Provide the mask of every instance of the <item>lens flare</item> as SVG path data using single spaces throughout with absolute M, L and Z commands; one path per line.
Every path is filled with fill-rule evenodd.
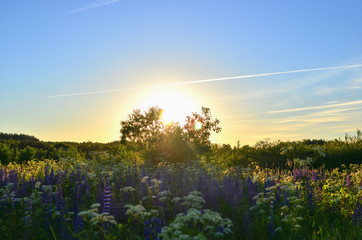
M 201 122 L 196 122 L 194 126 L 195 131 L 196 130 L 198 130 L 202 129 L 203 126 Z

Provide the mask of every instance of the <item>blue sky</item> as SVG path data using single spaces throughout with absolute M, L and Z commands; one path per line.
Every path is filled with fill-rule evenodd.
M 361 128 L 362 116 L 362 67 L 285 74 L 165 87 L 161 84 L 286 71 L 362 64 L 361 1 L 355 1 L 210 1 L 194 0 L 170 1 L 98 0 L 28 1 L 5 0 L 0 4 L 0 38 L 0 132 L 31 134 L 43 140 L 91 141 L 108 142 L 119 138 L 119 122 L 135 109 L 144 107 L 151 97 L 163 95 L 159 91 L 180 93 L 194 102 L 187 107 L 192 111 L 200 110 L 202 106 L 210 107 L 213 115 L 221 120 L 222 132 L 212 137 L 214 142 L 235 144 L 238 139 L 243 144 L 252 144 L 266 138 L 288 140 L 311 138 L 334 139 Z M 136 88 L 129 90 L 52 98 L 48 96 L 117 89 Z M 174 101 L 175 109 L 179 108 L 177 100 L 168 99 L 161 103 Z M 144 88 L 155 85 L 159 87 Z

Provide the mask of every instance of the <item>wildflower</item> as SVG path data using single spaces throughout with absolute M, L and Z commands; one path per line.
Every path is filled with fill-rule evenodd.
M 271 239 L 274 239 L 275 235 L 275 231 L 274 229 L 275 227 L 273 215 L 271 215 L 269 220 L 268 227 L 268 233 Z
M 317 173 L 315 170 L 312 170 L 312 181 L 315 182 L 316 182 L 318 178 Z
M 244 215 L 243 222 L 244 228 L 244 232 L 247 233 L 248 233 L 249 228 L 250 224 L 250 220 L 249 211 L 246 211 Z
M 356 207 L 353 214 L 353 225 L 358 226 L 362 223 L 362 208 L 360 203 L 358 199 L 356 206 Z
M 283 204 L 286 206 L 289 206 L 289 198 L 288 200 L 289 196 L 289 193 L 286 189 L 284 192 L 284 200 Z
M 62 212 L 64 207 L 63 194 L 62 187 L 60 186 L 57 187 L 56 196 L 56 210 L 60 212 Z
M 111 193 L 112 195 L 111 186 L 110 188 L 109 184 L 107 180 L 104 188 L 103 201 L 103 212 L 107 212 L 110 213 L 111 201 Z
M 31 200 L 27 200 L 26 204 L 25 219 L 25 225 L 31 225 L 32 223 L 32 211 L 33 213 L 32 208 L 32 204 Z
M 83 230 L 84 226 L 84 222 L 82 217 L 78 215 L 77 217 L 76 215 L 76 219 L 74 225 L 74 231 L 77 233 Z
M 159 218 L 155 217 L 150 220 L 146 220 L 144 223 L 144 224 L 146 227 L 144 231 L 145 236 L 145 240 L 158 239 L 156 240 L 160 239 L 156 236 L 161 232 L 161 222 Z
M 315 207 L 315 198 L 314 193 L 312 187 L 309 187 L 307 191 L 307 195 L 308 205 L 310 210 L 313 211 Z
M 351 185 L 351 181 L 350 177 L 349 172 L 347 172 L 346 177 L 346 187 L 349 189 Z

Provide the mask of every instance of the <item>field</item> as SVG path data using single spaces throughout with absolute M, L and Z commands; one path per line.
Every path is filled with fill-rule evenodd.
M 361 239 L 362 211 L 362 193 L 361 189 L 362 175 L 361 165 L 355 164 L 332 169 L 320 167 L 315 169 L 304 165 L 290 169 L 277 169 L 262 168 L 252 164 L 247 168 L 240 167 L 224 168 L 202 161 L 176 164 L 161 160 L 157 165 L 145 162 L 119 160 L 108 161 L 100 154 L 97 159 L 90 161 L 72 158 L 63 158 L 58 161 L 47 160 L 22 163 L 12 163 L 0 166 L 0 239 L 7 239 Z

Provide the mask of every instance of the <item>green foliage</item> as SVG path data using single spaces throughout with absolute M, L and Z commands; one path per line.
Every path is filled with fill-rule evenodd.
M 35 157 L 37 150 L 35 148 L 28 146 L 25 148 L 20 150 L 18 155 L 17 158 L 17 162 L 21 163 L 29 161 L 35 158 Z
M 189 195 L 185 197 L 182 205 L 186 206 L 187 212 L 186 214 L 182 213 L 178 214 L 172 223 L 162 229 L 162 231 L 159 236 L 160 238 L 165 240 L 172 239 L 178 240 L 185 239 L 197 239 L 201 240 L 214 239 L 227 239 L 232 233 L 231 229 L 233 225 L 231 220 L 227 218 L 223 218 L 218 212 L 213 211 L 209 209 L 202 209 L 202 206 L 205 201 L 201 196 L 201 192 L 194 191 L 189 193 Z
M 189 161 L 202 154 L 209 151 L 211 147 L 210 137 L 212 132 L 220 132 L 219 120 L 212 119 L 210 109 L 202 107 L 202 114 L 194 113 L 186 118 L 186 122 L 184 126 L 180 126 L 179 123 L 174 123 L 166 124 L 161 119 L 163 110 L 157 107 L 152 107 L 143 113 L 139 110 L 135 110 L 128 116 L 128 120 L 121 121 L 121 142 L 137 146 L 138 150 L 143 149 L 143 155 L 147 158 L 152 158 L 154 163 L 157 162 L 158 157 L 162 155 L 168 154 L 167 161 L 180 162 Z M 198 124 L 199 128 L 195 128 L 196 124 Z
M 348 136 L 345 140 L 337 139 L 329 141 L 321 140 L 308 140 L 287 142 L 266 140 L 257 142 L 254 146 L 247 145 L 240 147 L 240 145 L 233 147 L 227 144 L 221 145 L 212 145 L 211 152 L 207 153 L 203 158 L 210 162 L 226 168 L 240 166 L 246 167 L 250 165 L 256 164 L 260 167 L 267 168 L 293 169 L 296 163 L 298 167 L 307 163 L 312 167 L 325 167 L 330 169 L 341 166 L 343 164 L 360 164 L 362 157 L 362 144 L 361 133 L 357 129 L 357 136 Z
M 165 162 L 157 166 L 134 165 L 126 165 L 121 161 L 90 161 L 86 159 L 64 159 L 60 161 L 31 161 L 21 164 L 12 163 L 5 166 L 0 165 L 1 172 L 17 172 L 19 182 L 0 182 L 0 239 L 146 239 L 146 233 L 153 236 L 148 239 L 238 239 L 359 239 L 361 234 L 358 221 L 357 202 L 362 200 L 362 192 L 359 185 L 362 180 L 361 165 L 345 166 L 331 170 L 323 169 L 302 168 L 290 170 L 271 169 L 256 167 L 249 169 L 221 169 L 216 166 L 197 163 L 186 165 Z M 124 206 L 124 217 L 120 218 L 114 210 L 109 213 L 102 210 L 98 195 L 104 194 L 105 182 L 110 189 L 109 196 L 113 207 Z M 63 210 L 57 209 L 59 202 L 58 191 L 62 188 Z M 51 171 L 54 175 L 55 184 L 45 185 L 46 180 L 50 175 Z M 75 228 L 77 218 L 83 221 L 80 229 Z M 167 185 L 169 190 L 160 191 Z M 83 197 L 77 199 L 76 194 Z M 74 206 L 78 208 L 76 213 Z
M 197 113 L 192 113 L 192 115 L 186 117 L 186 123 L 184 127 L 186 137 L 192 144 L 193 149 L 198 153 L 202 153 L 206 152 L 210 149 L 211 143 L 210 138 L 212 131 L 217 133 L 221 131 L 221 127 L 219 126 L 220 122 L 218 119 L 212 119 L 211 112 L 209 108 L 202 107 L 202 111 L 201 114 Z M 195 128 L 197 123 L 201 123 L 202 128 L 200 129 Z
M 7 164 L 11 161 L 11 151 L 9 145 L 2 143 L 0 143 L 0 159 L 1 163 L 6 165 Z

